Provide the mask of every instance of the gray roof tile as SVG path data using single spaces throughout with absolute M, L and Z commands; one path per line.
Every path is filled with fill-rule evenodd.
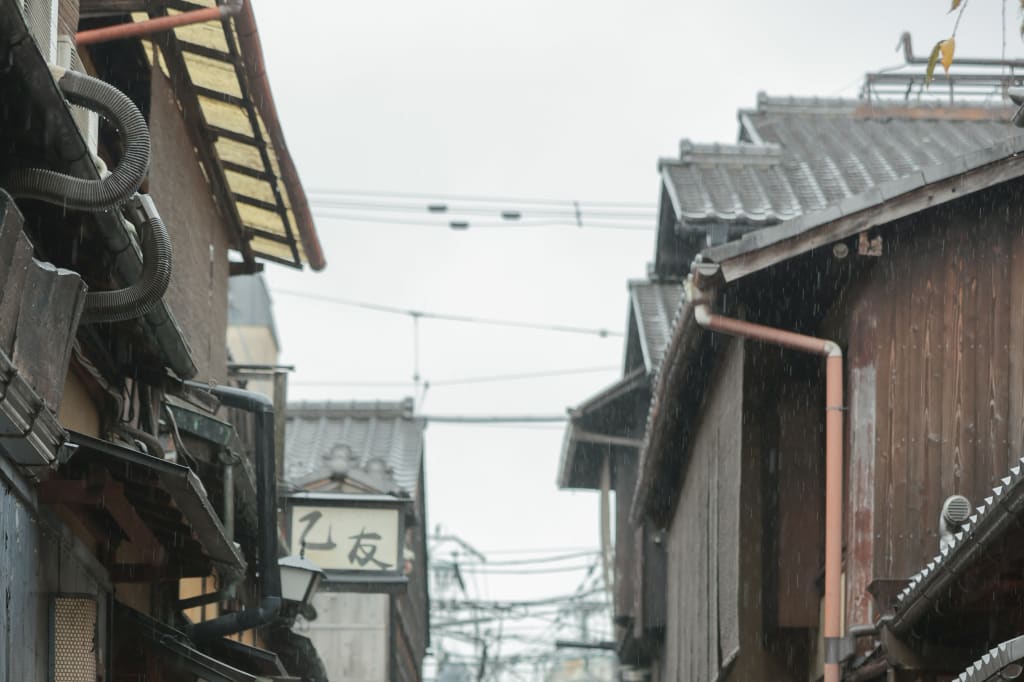
M 1016 138 L 1024 139 L 1024 131 L 1011 125 L 1005 107 L 934 107 L 920 106 L 871 108 L 858 100 L 790 98 L 772 98 L 760 95 L 757 109 L 740 112 L 742 142 L 734 145 L 703 145 L 683 140 L 678 160 L 662 160 L 662 177 L 676 199 L 676 218 L 683 224 L 715 223 L 741 226 L 740 233 L 824 209 L 898 179 L 924 172 L 925 177 L 956 172 L 966 156 Z
M 400 402 L 301 403 L 289 405 L 285 439 L 285 477 L 291 484 L 302 485 L 340 475 L 371 485 L 383 493 L 402 492 L 415 495 L 421 464 L 424 421 L 412 417 L 413 409 L 411 399 Z
M 633 315 L 637 323 L 645 365 L 648 372 L 654 372 L 660 364 L 672 331 L 673 322 L 683 296 L 683 285 L 678 282 L 630 281 L 629 286 L 631 303 Z

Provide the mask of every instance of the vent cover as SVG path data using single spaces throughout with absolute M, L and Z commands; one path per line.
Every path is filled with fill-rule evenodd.
M 95 682 L 97 678 L 97 602 L 93 598 L 85 596 L 59 596 L 53 598 L 52 625 L 53 629 L 52 648 L 52 682 Z
M 967 498 L 961 495 L 953 495 L 948 498 L 943 505 L 942 513 L 943 517 L 948 524 L 955 526 L 959 526 L 966 522 L 969 517 L 971 510 L 970 504 Z

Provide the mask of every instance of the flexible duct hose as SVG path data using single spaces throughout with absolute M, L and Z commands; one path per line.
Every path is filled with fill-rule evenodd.
M 169 235 L 152 202 L 148 195 L 136 195 L 127 207 L 133 216 L 133 222 L 139 227 L 145 226 L 145 234 L 140 234 L 143 256 L 143 270 L 137 282 L 125 288 L 111 291 L 88 292 L 82 319 L 83 324 L 124 321 L 142 316 L 160 301 L 169 284 L 172 270 L 173 254 Z
M 108 177 L 98 180 L 88 180 L 46 169 L 34 168 L 15 170 L 0 183 L 13 197 L 35 199 L 77 210 L 94 211 L 106 210 L 124 203 L 137 191 L 148 170 L 150 157 L 150 139 L 146 121 L 132 101 L 117 89 L 101 80 L 73 71 L 51 65 L 51 70 L 61 91 L 70 102 L 97 112 L 116 126 L 122 141 L 124 152 L 121 160 Z

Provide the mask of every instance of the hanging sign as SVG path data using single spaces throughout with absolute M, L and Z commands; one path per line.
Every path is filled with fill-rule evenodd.
M 404 568 L 405 517 L 412 500 L 383 495 L 303 492 L 288 497 L 288 522 L 290 550 L 294 554 L 300 553 L 324 570 L 326 576 L 321 585 L 321 590 L 374 592 L 404 591 L 406 580 Z

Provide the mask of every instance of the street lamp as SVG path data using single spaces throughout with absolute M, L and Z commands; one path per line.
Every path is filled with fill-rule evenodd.
M 278 560 L 281 576 L 281 595 L 283 599 L 296 602 L 301 606 L 307 606 L 325 574 L 317 565 L 301 556 L 288 556 Z

